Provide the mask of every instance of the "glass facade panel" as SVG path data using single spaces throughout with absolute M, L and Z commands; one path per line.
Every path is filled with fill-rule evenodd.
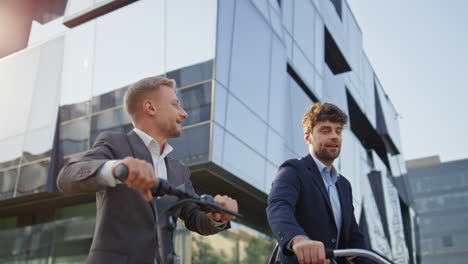
M 48 173 L 49 161 L 47 160 L 36 163 L 27 165 L 20 167 L 20 171 L 18 183 L 16 196 L 20 196 L 33 193 L 42 192 L 46 191 L 47 184 L 48 178 Z
M 53 129 L 54 131 L 56 122 L 59 103 L 59 96 L 62 67 L 63 52 L 64 46 L 64 37 L 62 36 L 48 42 L 41 46 L 41 52 L 35 84 L 31 106 L 31 112 L 29 116 L 28 130 L 35 130 L 47 126 L 53 125 Z
M 210 119 L 211 111 L 211 100 L 212 82 L 208 82 L 196 86 L 180 90 L 177 91 L 178 97 L 180 101 L 182 106 L 187 113 L 188 117 L 183 123 L 184 127 L 185 126 L 205 121 Z
M 101 111 L 106 109 L 123 105 L 123 101 L 124 95 L 128 87 L 124 87 L 98 96 L 94 96 L 91 101 L 92 113 L 96 112 Z
M 289 109 L 290 109 L 288 87 L 286 71 L 287 65 L 286 51 L 284 46 L 278 38 L 275 35 L 272 39 L 271 67 L 270 82 L 269 105 L 269 117 L 268 121 L 270 126 L 274 128 L 281 136 L 288 137 L 287 131 L 291 124 L 290 114 Z
M 0 131 L 0 140 L 21 134 L 26 131 L 28 124 L 32 101 L 40 54 L 40 46 L 34 48 L 25 50 L 15 56 L 11 56 L 3 59 L 0 64 L 0 70 L 1 76 L 0 84 L 3 94 L 0 98 L 0 124 L 7 124 Z
M 3 151 L 0 151 L 0 169 L 7 168 L 9 167 L 18 165 L 20 161 L 22 150 L 24 139 L 24 135 L 19 135 L 21 136 L 17 136 L 4 139 L 0 140 L 0 149 Z
M 311 1 L 298 0 L 294 4 L 295 8 L 294 17 L 294 32 L 293 36 L 297 44 L 303 52 L 305 56 L 309 61 L 314 62 L 315 54 L 315 22 L 316 12 L 314 7 Z M 296 52 L 294 55 L 296 56 Z
M 223 159 L 224 139 L 225 134 L 225 130 L 221 127 L 215 123 L 213 123 L 213 128 L 212 149 L 212 153 L 211 160 L 215 163 L 219 165 L 222 165 Z
M 216 49 L 216 80 L 226 87 L 230 86 L 229 85 L 229 79 L 231 60 L 231 56 L 233 29 L 233 21 L 234 17 L 235 5 L 236 1 L 218 1 L 218 9 Z
M 227 104 L 227 91 L 224 87 L 223 85 L 216 81 L 215 83 L 215 87 L 214 108 L 214 113 L 213 120 L 220 125 L 224 127 L 225 125 L 226 114 Z
M 3 200 L 13 198 L 17 177 L 17 170 L 16 168 L 4 171 L 0 171 L 0 200 Z
M 176 70 L 166 73 L 167 77 L 176 81 L 177 87 L 184 87 L 196 83 L 207 80 L 212 79 L 213 59 L 208 61 L 189 66 Z
M 163 1 L 138 1 L 132 4 L 114 11 L 96 19 L 95 64 L 93 84 L 93 96 L 102 94 L 130 84 L 140 79 L 150 76 L 162 75 L 165 71 L 164 66 L 164 17 L 165 19 Z M 130 44 L 131 48 L 127 48 Z
M 211 0 L 187 1 L 183 0 L 173 0 L 169 1 L 165 1 L 164 14 L 166 18 L 165 40 L 166 42 L 165 52 L 166 64 L 166 71 L 171 71 L 191 65 L 213 59 L 215 55 L 216 37 L 217 0 Z M 153 28 L 150 32 L 154 32 Z
M 67 3 L 65 11 L 65 16 L 71 16 L 81 12 L 93 6 L 93 0 L 68 0 Z
M 267 98 L 269 83 L 269 67 L 265 66 L 270 64 L 271 30 L 259 13 L 252 7 L 250 2 L 246 1 L 240 1 L 236 3 L 236 12 L 231 62 L 230 91 L 234 94 L 263 119 L 267 120 Z
M 267 127 L 265 123 L 260 119 L 251 111 L 241 103 L 237 99 L 231 95 L 228 99 L 226 129 L 235 135 L 240 139 L 259 153 L 263 154 L 265 153 L 266 141 Z
M 62 122 L 81 117 L 82 116 L 89 114 L 89 101 L 86 102 L 73 104 L 71 104 L 62 106 L 59 108 L 60 122 Z
M 60 96 L 60 105 L 70 105 L 71 110 L 66 113 L 74 113 L 66 116 L 75 117 L 84 110 L 88 111 L 85 106 L 78 103 L 83 103 L 91 98 L 92 82 L 92 75 L 94 68 L 94 63 L 95 30 L 96 21 L 90 21 L 67 31 L 65 37 L 65 45 L 63 63 L 62 82 Z
M 169 154 L 173 158 L 181 161 L 188 166 L 208 161 L 209 150 L 210 130 L 210 124 L 205 124 L 203 125 L 197 126 L 189 128 L 185 128 L 181 136 L 177 138 L 169 139 L 168 142 L 175 150 Z
M 265 164 L 266 160 L 245 145 L 240 141 L 228 133 L 226 133 L 225 138 L 223 167 L 235 174 L 238 177 L 244 180 L 257 188 L 261 189 L 261 186 L 264 186 Z
M 61 125 L 60 130 L 60 143 L 61 151 L 65 156 L 68 155 L 81 152 L 88 150 L 89 132 L 90 134 L 90 122 L 89 118 L 85 118 Z
M 127 133 L 133 129 L 133 126 L 128 115 L 123 108 L 119 108 L 112 111 L 107 111 L 91 117 L 91 140 L 90 144 L 93 145 L 94 141 L 99 134 L 105 131 L 122 132 Z
M 23 149 L 23 158 L 22 162 L 28 162 L 36 160 L 43 158 L 49 157 L 52 150 L 55 132 L 55 125 L 53 126 L 47 127 L 28 132 L 25 138 Z
M 304 140 L 304 135 L 302 127 L 302 119 L 304 114 L 307 110 L 313 103 L 311 99 L 307 96 L 299 85 L 291 78 L 289 78 L 291 96 L 290 97 L 292 129 L 291 142 L 290 146 L 294 153 L 298 155 L 302 155 L 309 152 L 306 144 Z

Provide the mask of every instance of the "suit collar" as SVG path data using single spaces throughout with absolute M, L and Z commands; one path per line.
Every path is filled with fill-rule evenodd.
M 150 153 L 147 147 L 141 138 L 132 130 L 127 134 L 130 145 L 131 150 L 134 157 L 135 158 L 147 161 L 149 163 L 154 166 L 153 164 L 154 164 Z

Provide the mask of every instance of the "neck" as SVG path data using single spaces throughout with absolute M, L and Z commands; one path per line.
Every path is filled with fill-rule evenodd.
M 329 169 L 331 169 L 333 165 L 334 160 L 329 160 L 321 158 L 314 152 L 312 148 L 310 148 L 309 151 L 310 155 L 317 159 L 321 162 Z
M 164 150 L 166 143 L 167 138 L 164 138 L 166 137 L 160 135 L 156 130 L 148 126 L 147 126 L 140 124 L 135 124 L 135 127 L 139 129 L 147 134 L 151 137 L 159 144 L 160 148 L 160 154 L 162 154 Z

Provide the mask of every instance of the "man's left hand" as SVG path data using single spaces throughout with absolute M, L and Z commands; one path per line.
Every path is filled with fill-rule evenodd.
M 233 199 L 228 196 L 222 195 L 224 196 L 218 195 L 214 196 L 214 201 L 224 208 L 237 213 L 238 212 L 238 208 L 237 201 Z M 236 219 L 236 217 L 231 215 L 224 212 L 212 212 L 214 213 L 209 213 L 207 214 L 208 218 L 214 221 L 219 222 L 226 222 L 231 221 Z

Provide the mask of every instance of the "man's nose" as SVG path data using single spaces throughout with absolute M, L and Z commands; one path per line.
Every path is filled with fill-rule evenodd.
M 185 111 L 182 107 L 181 112 L 180 114 L 184 121 L 188 116 L 188 115 L 186 111 Z

